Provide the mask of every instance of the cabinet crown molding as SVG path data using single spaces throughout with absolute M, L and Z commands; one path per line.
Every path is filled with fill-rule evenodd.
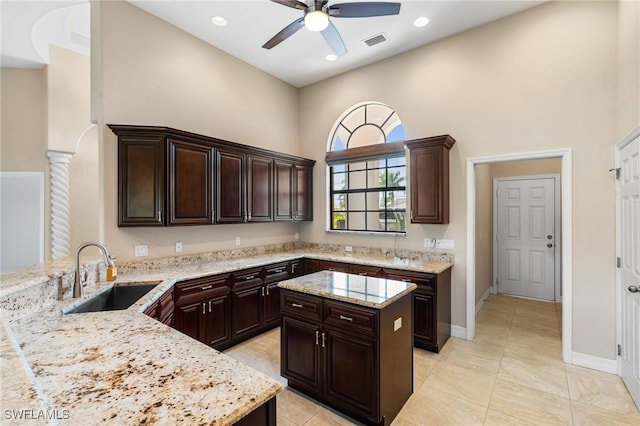
M 437 146 L 441 145 L 448 149 L 452 148 L 456 141 L 454 138 L 447 134 L 446 135 L 442 135 L 430 137 L 411 140 L 404 142 L 405 146 L 410 149 L 420 147 Z

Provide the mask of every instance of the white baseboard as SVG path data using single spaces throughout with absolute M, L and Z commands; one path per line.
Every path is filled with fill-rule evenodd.
M 617 360 L 612 360 L 581 353 L 576 352 L 572 352 L 572 364 L 578 366 L 584 367 L 613 374 L 618 374 Z
M 472 340 L 472 338 L 467 338 L 466 328 L 464 327 L 452 325 L 451 328 L 451 336 L 454 337 L 462 339 Z
M 492 291 L 492 287 L 489 287 L 486 291 L 482 296 L 479 301 L 476 305 L 475 310 L 476 316 L 484 304 L 484 302 L 489 296 Z

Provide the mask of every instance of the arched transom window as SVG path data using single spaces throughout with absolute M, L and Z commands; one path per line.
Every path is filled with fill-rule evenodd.
M 344 112 L 334 126 L 329 144 L 326 160 L 329 167 L 330 184 L 329 188 L 330 230 L 336 230 L 393 233 L 406 233 L 406 162 L 404 146 L 405 132 L 403 124 L 395 111 L 387 105 L 375 102 L 369 102 L 356 105 Z

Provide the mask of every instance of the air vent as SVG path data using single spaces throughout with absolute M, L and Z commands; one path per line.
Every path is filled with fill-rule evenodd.
M 386 36 L 383 33 L 376 35 L 362 41 L 370 47 L 379 44 L 388 40 Z

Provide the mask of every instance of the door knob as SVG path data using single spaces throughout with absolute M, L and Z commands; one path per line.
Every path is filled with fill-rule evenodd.
M 640 289 L 636 286 L 629 286 L 628 289 L 629 292 L 632 293 L 636 293 L 640 292 Z
M 552 243 L 548 243 L 547 246 L 549 248 L 553 247 L 553 244 Z
M 553 238 L 552 235 L 547 235 L 547 239 L 551 240 Z

